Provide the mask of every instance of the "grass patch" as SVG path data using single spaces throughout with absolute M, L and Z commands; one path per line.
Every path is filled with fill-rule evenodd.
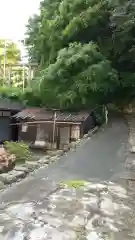
M 81 180 L 69 180 L 71 181 L 66 181 L 61 183 L 60 185 L 63 187 L 75 188 L 76 189 L 84 187 L 86 185 L 87 181 Z

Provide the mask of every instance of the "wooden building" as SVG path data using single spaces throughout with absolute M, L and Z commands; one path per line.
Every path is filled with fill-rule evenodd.
M 17 102 L 10 101 L 9 99 L 5 99 L 1 98 L 0 101 L 0 143 L 1 143 L 7 140 L 9 141 L 11 140 L 16 141 L 18 138 L 18 130 L 17 126 L 11 126 L 12 123 L 15 122 L 11 117 L 15 114 L 19 112 L 23 108 L 21 104 Z
M 91 129 L 95 126 L 95 122 L 91 113 L 85 111 L 77 112 L 68 112 L 57 110 L 52 110 L 41 108 L 27 108 L 20 112 L 13 117 L 18 121 L 19 129 L 19 140 L 27 142 L 32 145 L 38 147 L 55 148 L 61 149 L 70 142 L 79 139 Z

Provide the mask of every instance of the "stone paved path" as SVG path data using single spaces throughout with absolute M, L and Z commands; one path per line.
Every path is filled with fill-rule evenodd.
M 26 201 L 14 202 L 7 204 L 1 204 L 0 209 L 0 239 L 3 240 L 46 240 L 50 239 L 65 240 L 101 240 L 105 239 L 118 240 L 127 240 L 134 239 L 135 235 L 134 229 L 135 219 L 135 212 L 133 206 L 133 198 L 129 195 L 125 189 L 118 185 L 110 182 L 99 184 L 95 184 L 87 182 L 84 182 L 82 187 L 77 182 L 78 186 L 72 186 L 72 182 L 69 182 L 66 186 L 59 187 L 56 191 L 49 196 L 39 201 Z
M 49 239 L 66 240 L 70 239 L 87 240 L 101 240 L 105 239 L 118 240 L 127 240 L 134 239 L 134 218 L 135 214 L 134 205 L 134 196 L 133 192 L 129 190 L 129 184 L 121 186 L 118 180 L 123 169 L 125 160 L 128 135 L 128 130 L 122 119 L 117 119 L 107 125 L 103 131 L 98 133 L 89 140 L 84 140 L 83 145 L 76 150 L 61 158 L 59 162 L 37 171 L 31 176 L 19 183 L 14 185 L 9 189 L 4 191 L 0 196 L 0 240 L 44 240 Z

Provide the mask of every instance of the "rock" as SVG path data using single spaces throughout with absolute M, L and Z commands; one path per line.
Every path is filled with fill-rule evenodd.
M 52 240 L 50 239 L 67 240 L 76 240 L 77 238 L 76 233 L 73 231 L 69 229 L 67 229 L 63 226 L 64 227 L 60 229 L 60 230 L 49 225 L 46 225 L 42 227 L 41 226 L 37 227 L 34 223 L 34 229 L 33 229 L 30 231 L 28 239 L 35 240 L 41 240 L 45 239 Z M 17 238 L 17 240 L 19 239 L 21 238 Z
M 28 171 L 33 171 L 35 169 L 39 167 L 39 166 L 38 162 L 34 161 L 26 161 L 24 165 L 24 167 L 28 168 L 30 170 Z
M 125 168 L 127 169 L 125 170 L 131 171 L 135 171 L 135 160 L 131 159 L 127 159 Z
M 75 149 L 76 147 L 76 142 L 71 142 L 69 145 L 71 149 Z
M 17 166 L 13 169 L 16 171 L 19 171 L 27 173 L 25 174 L 29 173 L 29 169 L 23 166 Z
M 68 152 L 70 149 L 70 143 L 69 145 L 65 145 L 63 149 L 64 152 Z
M 50 157 L 56 156 L 57 152 L 58 151 L 52 151 L 48 150 L 47 153 Z
M 127 193 L 126 189 L 121 186 L 117 185 L 111 185 L 113 186 L 109 186 L 108 190 L 110 191 L 108 192 L 120 198 L 127 198 L 128 196 L 127 197 Z
M 132 146 L 130 150 L 131 153 L 135 153 L 135 146 Z
M 98 197 L 96 195 L 95 197 L 85 198 L 82 199 L 82 202 L 84 206 L 84 208 L 90 212 L 92 210 L 93 213 L 94 211 L 97 212 L 99 211 L 98 201 Z
M 88 138 L 88 134 L 85 134 L 83 137 L 83 139 L 87 139 Z
M 100 238 L 100 236 L 94 231 L 92 232 L 90 232 L 87 236 L 87 240 L 102 240 L 104 239 Z
M 0 226 L 0 233 L 2 233 L 4 229 L 4 226 Z M 0 239 L 1 239 L 1 238 L 0 237 Z
M 64 152 L 63 150 L 57 150 L 57 156 L 61 156 L 65 153 Z
M 123 174 L 119 177 L 122 179 L 127 180 L 135 181 L 135 171 L 132 172 L 131 170 L 130 172 L 126 172 L 122 173 Z
M 93 229 L 92 220 L 89 220 L 87 223 L 86 227 L 85 225 L 86 230 L 90 231 L 91 230 Z
M 31 231 L 28 239 L 39 240 L 47 239 L 47 235 L 46 230 L 44 227 L 40 227 L 36 228 L 31 230 L 33 231 Z
M 80 145 L 81 141 L 81 139 L 79 139 L 76 141 L 76 145 Z
M 49 164 L 49 159 L 45 157 L 41 158 L 39 161 L 38 159 L 38 163 L 42 165 L 47 164 Z
M 86 230 L 90 231 L 91 230 L 94 228 L 95 230 L 95 228 L 104 226 L 104 222 L 102 217 L 100 215 L 96 214 L 87 222 L 86 229 Z
M 96 184 L 97 183 L 91 184 L 93 183 L 87 183 L 86 186 L 86 190 L 89 191 L 93 191 L 91 192 L 96 191 L 107 191 L 108 190 L 108 186 L 103 184 L 98 183 Z
M 75 228 L 81 227 L 85 225 L 85 220 L 84 216 L 78 215 L 76 215 L 73 219 L 71 223 L 70 222 L 70 226 L 71 226 Z
M 23 178 L 26 176 L 26 173 L 19 171 L 18 171 L 13 170 L 13 171 L 8 172 L 10 173 L 6 173 L 0 174 L 0 181 L 1 181 L 5 184 L 9 184 L 17 181 L 18 179 Z
M 111 232 L 119 232 L 119 228 L 118 228 L 113 224 L 108 222 L 106 225 L 108 227 L 108 231 Z
M 55 156 L 50 158 L 50 162 L 54 162 L 60 159 L 59 158 L 58 156 Z
M 62 230 L 58 230 L 54 228 L 53 229 L 50 234 L 47 235 L 50 235 L 46 238 L 44 239 L 50 239 L 65 240 L 76 240 L 78 239 L 75 231 L 74 231 L 67 229 L 66 230 L 63 226 L 63 228 L 60 229 Z
M 90 230 L 94 228 L 94 229 L 97 228 L 99 229 L 100 227 L 100 232 L 104 232 L 101 230 L 105 230 L 105 232 L 110 230 L 112 228 L 109 228 L 109 226 L 113 226 L 113 225 L 115 221 L 111 219 L 106 217 L 102 217 L 101 215 L 95 214 L 88 222 L 86 226 L 86 230 L 90 231 Z
M 44 221 L 51 226 L 57 228 L 63 225 L 62 219 L 61 221 L 60 219 L 49 215 L 45 215 L 44 218 L 42 218 L 43 223 Z
M 13 232 L 15 231 L 11 228 L 4 238 L 6 237 L 6 239 L 12 239 L 12 236 L 14 236 L 14 240 L 23 240 L 28 238 L 25 238 L 25 232 L 24 234 L 21 230 L 19 231 Z M 3 240 L 5 239 L 1 238 L 1 236 L 0 235 L 0 239 Z
M 97 132 L 98 128 L 97 125 L 96 127 L 92 129 L 88 132 L 88 136 L 91 137 L 92 135 L 93 134 Z
M 100 209 L 102 213 L 109 216 L 113 216 L 115 213 L 114 205 L 111 198 L 107 197 L 102 197 L 101 204 L 100 205 Z

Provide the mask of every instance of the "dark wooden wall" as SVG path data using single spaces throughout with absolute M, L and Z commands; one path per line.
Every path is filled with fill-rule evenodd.
M 36 126 L 30 126 L 29 124 L 27 131 L 28 132 L 22 132 L 22 125 L 20 125 L 19 128 L 19 139 L 17 140 L 21 141 L 30 142 L 34 142 L 36 140 L 37 128 Z
M 96 123 L 95 124 L 95 119 L 93 119 L 93 116 L 89 115 L 88 117 L 82 125 L 81 130 L 81 135 L 87 134 L 89 130 L 95 127 Z

